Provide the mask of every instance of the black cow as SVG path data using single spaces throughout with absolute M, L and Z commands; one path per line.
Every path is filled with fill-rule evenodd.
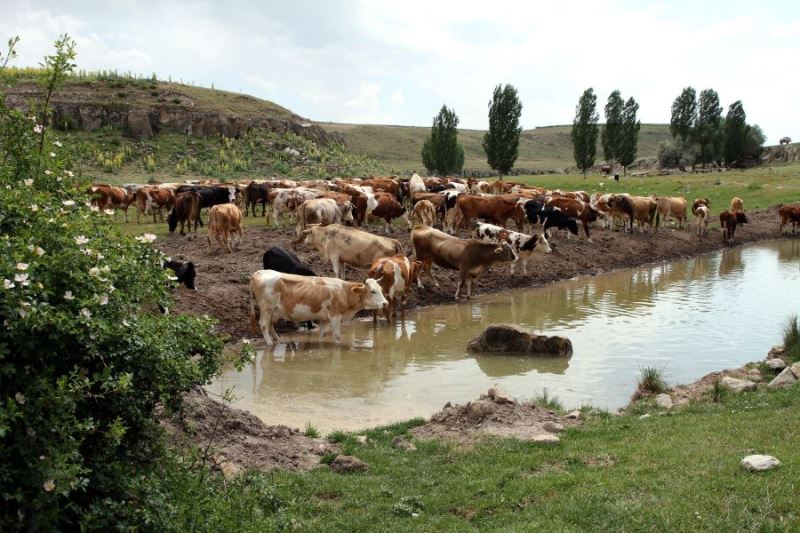
M 287 250 L 279 246 L 273 246 L 264 253 L 262 260 L 263 268 L 277 271 L 283 273 L 300 275 L 305 276 L 316 276 L 316 274 L 299 260 L 296 256 Z
M 258 203 L 262 204 L 262 217 L 265 216 L 265 210 L 268 203 L 268 194 L 271 188 L 269 184 L 265 183 L 250 183 L 247 187 L 245 193 L 245 208 L 244 212 L 246 216 L 251 208 L 252 212 L 252 216 L 256 216 L 256 207 Z
M 189 191 L 197 191 L 200 195 L 200 210 L 198 210 L 198 221 L 201 226 L 203 225 L 200 215 L 200 211 L 204 208 L 209 208 L 213 206 L 228 203 L 234 203 L 238 192 L 235 186 L 231 185 L 215 185 L 211 186 L 189 185 L 181 185 L 176 189 L 176 194 Z
M 546 206 L 541 202 L 537 200 L 530 200 L 524 204 L 524 210 L 528 221 L 532 224 L 543 224 L 543 230 L 546 236 L 548 229 L 554 227 L 560 230 L 567 230 L 574 235 L 578 236 L 578 221 L 574 218 L 568 216 L 560 210 L 551 206 Z
M 194 262 L 186 262 L 171 260 L 169 259 L 164 262 L 163 267 L 165 269 L 171 269 L 175 274 L 179 282 L 189 289 L 197 291 L 195 284 L 196 272 Z

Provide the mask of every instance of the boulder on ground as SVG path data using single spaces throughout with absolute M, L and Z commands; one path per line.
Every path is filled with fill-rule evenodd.
M 736 393 L 755 390 L 758 386 L 752 381 L 734 378 L 729 376 L 724 376 L 720 382 L 722 386 Z
M 366 463 L 352 456 L 338 455 L 330 464 L 331 469 L 338 473 L 365 472 L 369 470 L 369 465 Z
M 560 438 L 558 436 L 548 433 L 546 434 L 536 435 L 531 439 L 534 443 L 550 445 L 558 444 L 560 442 Z
M 492 388 L 489 389 L 487 395 L 496 403 L 517 403 L 515 398 L 499 386 L 500 385 L 495 384 Z
M 563 425 L 559 423 L 551 421 L 547 421 L 543 423 L 543 429 L 550 433 L 562 433 L 565 429 Z
M 751 455 L 743 458 L 740 463 L 743 468 L 750 471 L 760 471 L 769 470 L 781 464 L 779 460 L 774 457 L 767 455 Z
M 673 408 L 673 401 L 669 394 L 662 393 L 655 396 L 655 402 L 658 407 L 669 410 Z
M 521 353 L 535 355 L 546 355 L 568 357 L 572 355 L 573 351 L 571 341 L 565 337 L 537 335 L 527 330 L 514 325 L 506 324 L 492 324 L 483 332 L 469 342 L 467 346 L 468 350 L 486 353 Z
M 567 419 L 579 420 L 581 417 L 581 411 L 579 410 L 573 410 L 565 415 Z
M 787 367 L 779 374 L 768 384 L 768 388 L 773 389 L 778 389 L 786 387 L 792 385 L 798 381 L 798 378 L 793 371 L 794 365 L 791 367 Z
M 782 358 L 778 358 L 767 359 L 766 363 L 767 367 L 773 370 L 781 370 L 787 367 L 786 363 Z

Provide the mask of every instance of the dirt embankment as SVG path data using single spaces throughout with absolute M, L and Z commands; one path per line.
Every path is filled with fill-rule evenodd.
M 550 254 L 535 253 L 528 261 L 528 273 L 524 276 L 519 268 L 513 277 L 506 265 L 494 266 L 473 288 L 473 294 L 477 295 L 530 287 L 583 275 L 592 275 L 617 269 L 693 256 L 725 248 L 719 228 L 712 228 L 706 238 L 697 237 L 693 225 L 688 229 L 661 228 L 654 236 L 636 231 L 633 235 L 617 231 L 597 229 L 592 232 L 592 243 L 581 237 L 568 240 L 562 237 L 555 239 L 556 249 Z M 156 241 L 157 248 L 174 259 L 194 261 L 197 266 L 197 293 L 180 288 L 175 291 L 176 307 L 174 311 L 180 313 L 208 314 L 218 319 L 220 331 L 235 338 L 260 336 L 249 328 L 249 278 L 254 271 L 262 268 L 262 255 L 270 246 L 279 245 L 292 250 L 320 276 L 333 276 L 330 263 L 322 259 L 316 251 L 304 245 L 293 247 L 294 233 L 292 229 L 259 228 L 246 228 L 240 248 L 231 254 L 210 254 L 203 234 L 196 240 L 191 241 L 176 235 Z M 453 302 L 457 278 L 456 272 L 433 267 L 434 273 L 441 286 L 413 290 L 408 301 L 409 308 Z M 779 238 L 777 208 L 748 212 L 750 223 L 737 228 L 736 244 Z M 395 228 L 390 236 L 400 240 L 409 255 L 412 250 L 408 231 Z M 348 280 L 362 280 L 366 271 L 348 268 Z

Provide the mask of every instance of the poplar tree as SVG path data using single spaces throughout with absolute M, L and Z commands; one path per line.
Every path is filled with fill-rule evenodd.
M 713 147 L 714 141 L 720 127 L 722 112 L 722 108 L 720 104 L 718 95 L 714 89 L 705 89 L 700 94 L 698 102 L 698 112 L 694 127 L 694 138 L 699 148 L 701 165 L 705 168 L 706 162 L 711 161 L 713 154 Z
M 609 96 L 605 108 L 606 123 L 601 132 L 601 139 L 605 160 L 610 166 L 614 163 L 620 142 L 620 137 L 622 133 L 622 119 L 624 103 L 619 90 L 615 90 Z
M 578 103 L 571 133 L 575 163 L 583 173 L 585 179 L 587 169 L 594 165 L 596 153 L 599 115 L 596 110 L 596 104 L 597 98 L 592 88 L 588 88 L 581 96 Z
M 459 120 L 454 111 L 443 105 L 437 116 L 433 118 L 431 133 L 424 142 L 421 154 L 423 163 L 428 170 L 441 176 L 460 173 L 463 167 L 464 159 L 464 151 L 462 146 L 458 141 L 458 132 L 457 128 Z
M 492 98 L 489 103 L 489 128 L 482 141 L 482 145 L 487 156 L 487 161 L 490 167 L 498 172 L 500 179 L 511 170 L 518 156 L 518 150 L 519 140 L 522 129 L 519 124 L 522 108 L 516 89 L 510 84 L 503 86 L 502 84 L 495 87 Z
M 616 156 L 618 160 L 623 168 L 623 175 L 625 175 L 627 166 L 633 163 L 636 159 L 638 148 L 638 135 L 640 130 L 641 124 L 637 119 L 639 105 L 632 96 L 624 105 L 622 115 L 622 125 L 619 144 L 616 151 Z
M 724 140 L 724 156 L 726 165 L 731 166 L 736 165 L 740 160 L 744 152 L 748 132 L 748 128 L 746 122 L 746 114 L 743 107 L 742 102 L 738 100 L 730 105 L 725 121 Z
M 696 93 L 693 87 L 686 87 L 674 101 L 672 105 L 670 127 L 670 131 L 673 137 L 678 138 L 685 144 L 691 132 L 697 117 L 697 110 Z

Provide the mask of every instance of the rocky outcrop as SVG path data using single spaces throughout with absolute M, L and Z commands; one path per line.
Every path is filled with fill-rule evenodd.
M 800 378 L 800 363 L 796 363 L 790 366 L 785 367 L 781 373 L 777 376 L 768 384 L 768 388 L 773 389 L 778 389 L 787 387 L 795 384 Z
M 517 326 L 508 324 L 493 324 L 478 336 L 471 340 L 467 346 L 467 350 L 485 353 L 520 353 L 534 355 L 545 355 L 567 357 L 571 356 L 573 352 L 571 341 L 565 337 L 537 335 Z
M 767 165 L 800 161 L 800 143 L 795 143 L 793 144 L 785 144 L 781 145 L 764 147 L 761 153 L 761 164 Z

